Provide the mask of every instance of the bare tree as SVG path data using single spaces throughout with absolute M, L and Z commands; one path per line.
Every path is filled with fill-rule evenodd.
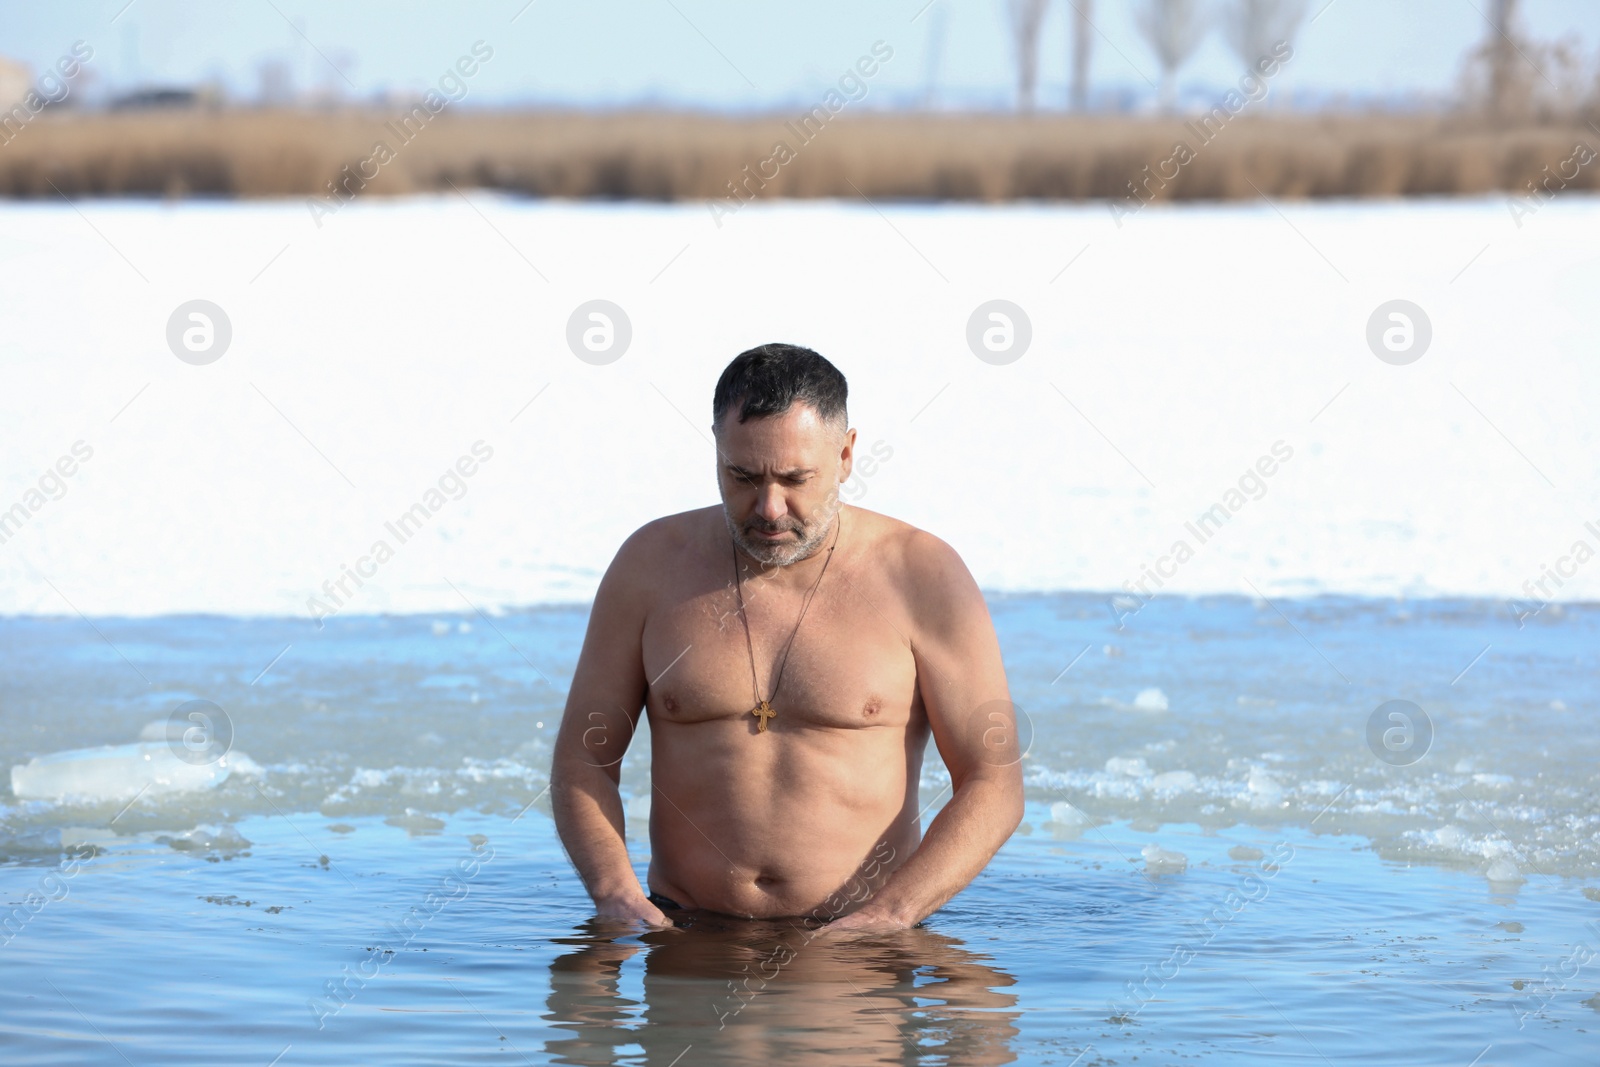
M 1017 93 L 1019 110 L 1025 112 L 1033 111 L 1038 69 L 1038 49 L 1040 32 L 1049 0 L 1007 0 L 1007 12 L 1016 55 L 1018 83 Z
M 1505 118 L 1514 108 L 1513 96 L 1520 80 L 1514 67 L 1515 37 L 1520 36 L 1517 20 L 1518 0 L 1495 0 L 1490 23 L 1490 35 L 1483 49 L 1489 70 L 1489 109 L 1497 118 Z
M 1291 42 L 1306 12 L 1306 0 L 1235 0 L 1234 6 L 1228 10 L 1224 24 L 1229 45 L 1247 67 L 1254 69 L 1259 60 L 1271 53 L 1278 41 Z
M 924 110 L 930 110 L 936 106 L 946 33 L 946 12 L 944 6 L 940 5 L 931 9 L 929 21 L 927 61 L 925 68 L 924 88 L 921 106 Z
M 1519 16 L 1519 0 L 1496 0 L 1488 17 L 1488 31 L 1482 43 L 1467 57 L 1463 74 L 1463 95 L 1466 105 L 1502 123 L 1524 120 L 1534 116 L 1568 115 L 1581 107 L 1590 92 L 1589 73 L 1577 39 L 1572 35 L 1552 41 L 1535 40 L 1523 27 Z
M 1073 11 L 1071 46 L 1071 78 L 1070 103 L 1073 110 L 1085 111 L 1088 104 L 1088 77 L 1094 29 L 1092 23 L 1093 0 L 1067 0 Z
M 1208 28 L 1208 19 L 1200 0 L 1145 0 L 1135 10 L 1136 22 L 1141 34 L 1156 54 L 1162 67 L 1161 102 L 1163 109 L 1172 111 L 1176 102 L 1176 73 L 1198 47 Z

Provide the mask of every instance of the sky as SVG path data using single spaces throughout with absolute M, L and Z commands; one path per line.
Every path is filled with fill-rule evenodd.
M 94 92 L 119 91 L 143 85 L 220 81 L 238 98 L 256 97 L 263 62 L 286 63 L 299 90 L 333 89 L 350 98 L 427 88 L 479 40 L 494 52 L 473 77 L 465 106 L 544 105 L 615 107 L 649 103 L 733 111 L 763 110 L 813 102 L 879 41 L 893 52 L 870 82 L 866 106 L 900 108 L 931 98 L 939 106 L 1005 106 L 1011 99 L 1015 65 L 1001 0 L 821 0 L 789 5 L 730 0 L 387 0 L 188 0 L 0 0 L 0 54 L 43 69 L 80 39 L 93 47 Z M 1489 0 L 1308 0 L 1308 19 L 1295 42 L 1296 54 L 1277 81 L 1290 100 L 1450 95 L 1457 85 L 1463 56 L 1484 37 Z M 1097 0 L 1091 80 L 1102 100 L 1153 101 L 1160 68 L 1134 25 L 1133 0 Z M 1524 0 L 1524 23 L 1537 39 L 1573 34 L 1591 63 L 1600 52 L 1600 4 L 1590 0 Z M 1067 0 L 1052 0 L 1042 32 L 1039 106 L 1065 107 L 1071 11 Z M 1236 82 L 1242 67 L 1214 30 L 1179 78 L 1189 95 L 1207 96 Z

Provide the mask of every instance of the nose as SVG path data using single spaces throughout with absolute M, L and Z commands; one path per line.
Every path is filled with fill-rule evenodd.
M 755 512 L 770 526 L 776 526 L 786 516 L 787 511 L 783 498 L 780 485 L 773 483 L 759 490 Z

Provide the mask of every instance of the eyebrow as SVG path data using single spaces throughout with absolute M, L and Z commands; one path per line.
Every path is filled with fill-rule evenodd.
M 817 468 L 793 468 L 789 470 L 774 472 L 779 478 L 794 478 L 817 473 Z M 736 476 L 752 480 L 758 476 L 758 472 L 748 470 L 733 464 L 725 464 L 724 469 Z

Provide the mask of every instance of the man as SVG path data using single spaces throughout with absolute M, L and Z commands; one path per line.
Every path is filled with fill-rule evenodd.
M 668 516 L 643 525 L 624 542 L 600 583 L 555 748 L 551 797 L 560 838 L 602 917 L 670 927 L 668 912 L 692 908 L 751 918 L 815 915 L 838 929 L 910 928 L 971 882 L 1020 822 L 1023 806 L 1019 744 L 998 642 L 981 593 L 957 553 L 939 538 L 888 516 L 840 503 L 839 487 L 851 474 L 856 431 L 848 427 L 845 377 L 810 349 L 774 343 L 744 352 L 727 366 L 713 393 L 713 428 L 722 504 Z M 639 884 L 626 851 L 619 764 L 642 708 L 649 716 L 652 778 L 648 891 Z M 921 761 L 930 733 L 950 773 L 954 794 L 922 835 L 918 800 Z

